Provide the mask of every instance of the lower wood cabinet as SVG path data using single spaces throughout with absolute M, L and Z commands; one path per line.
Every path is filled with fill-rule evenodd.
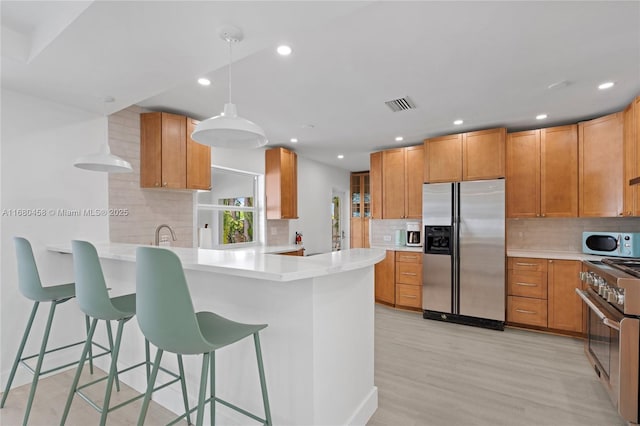
M 304 250 L 303 248 L 298 250 L 285 252 L 277 253 L 281 255 L 296 256 L 304 256 Z
M 567 260 L 509 257 L 508 261 L 507 306 L 507 323 L 568 332 L 583 333 L 583 325 L 582 302 L 574 290 L 582 286 L 579 276 L 581 269 L 581 261 Z
M 415 309 L 420 310 L 422 306 L 422 252 L 394 251 L 388 250 L 385 259 L 381 262 L 375 265 L 375 301 L 397 307 Z

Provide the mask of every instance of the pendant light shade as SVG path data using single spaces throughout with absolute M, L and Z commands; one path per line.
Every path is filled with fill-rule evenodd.
M 224 107 L 224 111 L 221 115 L 210 118 L 199 123 L 192 134 L 192 139 L 197 142 L 207 145 L 216 147 L 246 149 L 257 148 L 266 145 L 268 141 L 262 128 L 253 122 L 238 116 L 235 104 L 227 103 Z
M 108 120 L 105 107 L 104 117 L 105 121 L 104 142 L 99 152 L 95 154 L 91 154 L 77 158 L 74 163 L 75 167 L 91 171 L 114 173 L 125 173 L 132 172 L 132 168 L 130 163 L 119 157 L 111 154 L 108 142 Z M 104 99 L 105 103 L 115 101 L 111 96 Z
M 101 148 L 99 153 L 84 156 L 80 157 L 74 162 L 74 166 L 85 170 L 102 172 L 117 173 L 125 173 L 132 172 L 132 168 L 130 163 L 117 156 L 111 154 L 108 144 L 106 142 Z
M 214 147 L 242 149 L 251 149 L 260 147 L 266 145 L 268 141 L 262 128 L 253 122 L 242 117 L 238 116 L 236 105 L 231 102 L 231 47 L 232 43 L 241 41 L 243 37 L 242 31 L 238 28 L 233 26 L 225 26 L 220 31 L 220 37 L 229 43 L 229 74 L 228 78 L 229 84 L 229 102 L 224 105 L 224 110 L 220 115 L 212 117 L 201 122 L 197 125 L 191 136 L 194 141 L 206 145 Z

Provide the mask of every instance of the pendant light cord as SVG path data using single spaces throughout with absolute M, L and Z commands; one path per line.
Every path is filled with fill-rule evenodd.
M 228 39 L 229 47 L 229 56 L 228 77 L 228 89 L 229 103 L 232 103 L 231 88 L 231 75 L 232 55 L 232 42 L 231 38 Z

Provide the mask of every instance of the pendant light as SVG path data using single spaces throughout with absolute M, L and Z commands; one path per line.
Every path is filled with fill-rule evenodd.
M 103 115 L 105 119 L 105 126 L 104 143 L 98 153 L 84 156 L 77 158 L 73 165 L 76 167 L 91 171 L 114 173 L 125 173 L 132 172 L 132 168 L 130 163 L 117 156 L 111 154 L 108 142 L 108 118 L 106 112 L 106 103 L 115 101 L 113 97 L 105 97 L 103 105 Z
M 232 53 L 232 44 L 239 42 L 244 38 L 241 30 L 234 26 L 225 26 L 220 31 L 220 37 L 228 43 L 229 47 L 228 85 L 229 101 L 224 106 L 224 110 L 220 115 L 204 120 L 197 125 L 191 137 L 196 142 L 214 147 L 246 149 L 257 148 L 266 145 L 268 141 L 262 128 L 253 122 L 238 116 L 236 105 L 231 102 L 231 75 Z

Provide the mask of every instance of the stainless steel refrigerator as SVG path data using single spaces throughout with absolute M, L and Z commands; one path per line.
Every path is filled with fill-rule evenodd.
M 490 180 L 435 184 L 423 184 L 423 195 L 424 257 L 423 262 L 423 302 L 424 318 L 449 321 L 504 330 L 505 310 L 505 180 Z

